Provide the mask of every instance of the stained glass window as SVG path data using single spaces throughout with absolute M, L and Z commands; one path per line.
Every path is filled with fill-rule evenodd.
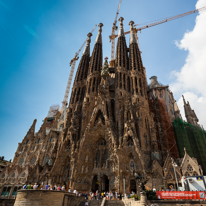
M 188 163 L 187 170 L 187 171 L 192 172 L 193 170 L 192 166 L 189 164 Z
M 24 158 L 21 158 L 19 161 L 19 165 L 22 166 L 24 162 Z
M 30 162 L 31 165 L 34 165 L 36 161 L 36 157 L 33 157 Z
M 43 164 L 44 163 L 45 165 L 48 161 L 49 160 L 49 156 L 45 156 Z

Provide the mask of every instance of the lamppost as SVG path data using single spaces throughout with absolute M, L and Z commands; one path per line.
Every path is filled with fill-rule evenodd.
M 173 158 L 171 158 L 172 164 L 174 171 L 176 181 L 177 189 L 178 191 L 179 189 L 177 179 L 175 167 L 177 167 L 177 164 L 175 163 Z

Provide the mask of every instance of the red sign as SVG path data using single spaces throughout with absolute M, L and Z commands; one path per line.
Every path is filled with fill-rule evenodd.
M 205 197 L 206 195 L 205 196 L 205 191 L 157 191 L 156 194 L 157 199 L 206 199 Z

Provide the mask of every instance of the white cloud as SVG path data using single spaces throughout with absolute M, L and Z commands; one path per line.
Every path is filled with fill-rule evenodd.
M 171 90 L 176 94 L 179 95 L 184 92 L 187 101 L 189 101 L 191 106 L 195 111 L 199 119 L 200 123 L 206 128 L 206 117 L 205 113 L 206 101 L 206 25 L 206 10 L 202 10 L 196 18 L 196 23 L 194 29 L 185 33 L 183 39 L 179 42 L 175 42 L 179 49 L 183 50 L 188 51 L 188 55 L 183 66 L 180 71 L 173 71 L 171 75 L 175 76 L 175 81 L 170 86 Z M 198 0 L 197 5 L 196 3 L 196 8 L 200 8 L 206 6 L 206 0 Z M 178 106 L 180 107 L 182 116 L 184 116 L 182 99 L 180 98 L 178 101 Z

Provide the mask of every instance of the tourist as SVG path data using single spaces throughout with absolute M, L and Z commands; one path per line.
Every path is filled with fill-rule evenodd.
M 63 191 L 65 191 L 65 185 L 63 185 L 61 189 Z
M 38 189 L 38 186 L 36 182 L 33 187 L 33 189 Z
M 27 184 L 26 183 L 23 187 L 23 189 L 26 189 L 27 188 Z
M 29 183 L 26 188 L 29 189 L 31 189 L 31 184 Z
M 59 185 L 57 189 L 59 192 L 61 190 L 61 186 Z
M 113 198 L 113 194 L 114 193 L 110 192 L 110 200 L 114 199 Z
M 156 189 L 154 185 L 153 188 L 153 192 L 156 192 Z
M 88 200 L 88 196 L 86 192 L 85 195 L 85 199 Z
M 88 206 L 88 202 L 86 200 L 85 205 L 86 206 Z
M 49 187 L 48 182 L 45 186 L 45 190 L 49 190 Z
M 98 197 L 99 193 L 98 195 L 98 189 L 96 192 L 96 198 L 98 201 Z

